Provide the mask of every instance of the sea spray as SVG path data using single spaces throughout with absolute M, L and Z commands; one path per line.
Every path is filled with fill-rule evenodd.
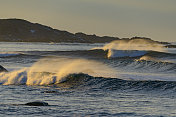
M 151 61 L 157 62 L 170 63 L 176 63 L 176 61 L 175 57 L 163 57 L 161 58 L 157 57 L 153 57 L 146 55 L 147 56 L 143 56 L 138 59 L 135 60 L 138 61 L 142 61 L 140 60 Z
M 111 77 L 112 74 L 110 73 L 114 73 L 114 70 L 111 68 L 99 62 L 89 60 L 81 59 L 70 59 L 66 58 L 62 59 L 51 59 L 45 58 L 47 59 L 42 59 L 38 62 L 33 65 L 30 69 L 28 73 L 28 77 L 27 84 L 31 84 L 33 85 L 38 84 L 42 85 L 45 84 L 58 83 L 64 81 L 67 75 L 74 73 L 83 73 L 88 74 L 94 76 Z M 47 72 L 53 73 L 52 74 L 48 74 L 47 77 L 40 77 L 42 76 L 37 74 L 34 72 L 44 73 Z M 35 76 L 34 73 L 36 74 Z M 34 76 L 36 77 L 33 77 Z
M 143 50 L 150 51 L 148 50 L 159 51 L 163 51 L 161 52 L 165 51 L 164 49 L 164 45 L 153 41 L 142 39 L 134 39 L 132 40 L 119 40 L 113 41 L 107 44 L 102 48 L 105 50 L 111 49 L 120 50 Z
M 136 60 L 139 61 L 143 60 L 147 61 L 151 61 L 160 62 L 159 59 L 154 58 L 154 57 L 147 56 L 143 56 L 138 59 Z
M 164 45 L 162 44 L 160 44 L 154 41 L 142 39 L 133 39 L 131 40 L 119 40 L 113 41 L 105 45 L 104 47 L 94 48 L 92 49 L 103 49 L 105 51 L 109 50 L 108 51 L 107 57 L 109 58 L 120 57 L 132 57 L 145 55 L 147 52 L 148 51 L 153 51 L 166 52 L 165 48 L 164 50 Z
M 22 69 L 9 72 L 4 72 L 0 73 L 0 84 L 7 85 L 15 85 L 26 84 L 27 78 L 27 73 L 28 69 L 26 68 L 24 68 Z
M 102 63 L 90 60 L 80 59 L 73 59 L 63 58 L 65 59 L 57 58 L 44 58 L 35 63 L 30 67 L 28 68 L 24 68 L 20 70 L 13 71 L 6 73 L 1 73 L 0 76 L 0 83 L 4 85 L 17 84 L 37 85 L 43 85 L 54 84 L 59 83 L 65 81 L 67 77 L 69 74 L 78 73 L 83 73 L 88 74 L 92 76 L 99 77 L 118 77 L 112 74 L 115 73 L 115 70 L 106 65 Z

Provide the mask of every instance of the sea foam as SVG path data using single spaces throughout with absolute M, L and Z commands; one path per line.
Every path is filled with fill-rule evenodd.
M 62 82 L 66 79 L 69 74 L 78 73 L 83 73 L 88 74 L 92 76 L 99 77 L 112 77 L 112 74 L 116 71 L 112 68 L 102 63 L 90 60 L 80 59 L 71 59 L 65 58 L 61 59 L 53 58 L 44 58 L 46 59 L 42 59 L 32 65 L 31 67 L 13 71 L 6 73 L 0 73 L 0 83 L 4 85 L 10 85 L 10 84 L 14 85 L 18 84 L 35 85 L 43 85 L 54 84 Z
M 107 57 L 109 58 L 124 57 L 134 57 L 141 56 L 147 53 L 147 51 L 154 51 L 165 52 L 166 50 L 164 49 L 164 45 L 150 40 L 140 39 L 134 39 L 132 40 L 119 40 L 113 41 L 109 43 L 102 47 L 94 48 L 92 49 L 103 49 L 105 51 L 109 50 L 108 51 Z

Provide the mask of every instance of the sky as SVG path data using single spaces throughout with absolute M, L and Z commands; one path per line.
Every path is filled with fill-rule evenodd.
M 38 23 L 49 26 L 56 29 L 68 31 L 72 33 L 81 32 L 88 34 L 95 34 L 101 36 L 112 36 L 122 38 L 130 38 L 136 36 L 146 37 L 151 38 L 154 40 L 161 41 L 176 42 L 176 0 L 0 0 L 0 19 L 14 18 L 23 19 L 27 20 L 34 23 Z

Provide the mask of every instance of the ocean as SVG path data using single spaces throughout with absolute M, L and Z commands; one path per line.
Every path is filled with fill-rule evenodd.
M 50 43 L 0 42 L 0 65 L 9 71 L 0 73 L 0 116 L 36 117 L 40 116 L 45 117 L 51 116 L 56 117 L 64 116 L 65 117 L 70 116 L 81 117 L 86 116 L 90 117 L 99 116 L 106 116 L 111 117 L 115 116 L 120 117 L 176 117 L 176 48 L 164 48 L 163 45 L 158 45 L 148 42 L 137 43 L 135 42 L 128 43 L 119 41 L 105 44 L 71 43 Z M 28 102 L 39 102 L 49 104 L 45 106 L 26 105 Z

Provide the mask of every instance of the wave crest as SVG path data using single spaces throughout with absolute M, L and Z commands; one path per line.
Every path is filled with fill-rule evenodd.
M 164 45 L 150 40 L 140 39 L 132 39 L 130 40 L 119 40 L 113 41 L 105 45 L 104 47 L 94 48 L 92 49 L 103 49 L 104 51 L 108 50 L 108 51 L 107 57 L 109 58 L 124 57 L 134 57 L 141 56 L 145 54 L 149 51 L 153 51 L 166 52 L 165 48 L 164 50 Z
M 0 83 L 4 85 L 15 84 L 37 85 L 41 85 L 56 84 L 65 81 L 67 77 L 69 74 L 78 73 L 83 73 L 91 75 L 97 77 L 101 76 L 104 77 L 111 77 L 112 73 L 116 72 L 111 68 L 99 62 L 89 60 L 81 59 L 67 59 L 69 58 L 57 59 L 47 58 L 45 59 L 41 59 L 41 60 L 37 62 L 29 68 L 25 68 L 20 70 L 13 71 L 6 73 L 1 73 L 0 76 Z

